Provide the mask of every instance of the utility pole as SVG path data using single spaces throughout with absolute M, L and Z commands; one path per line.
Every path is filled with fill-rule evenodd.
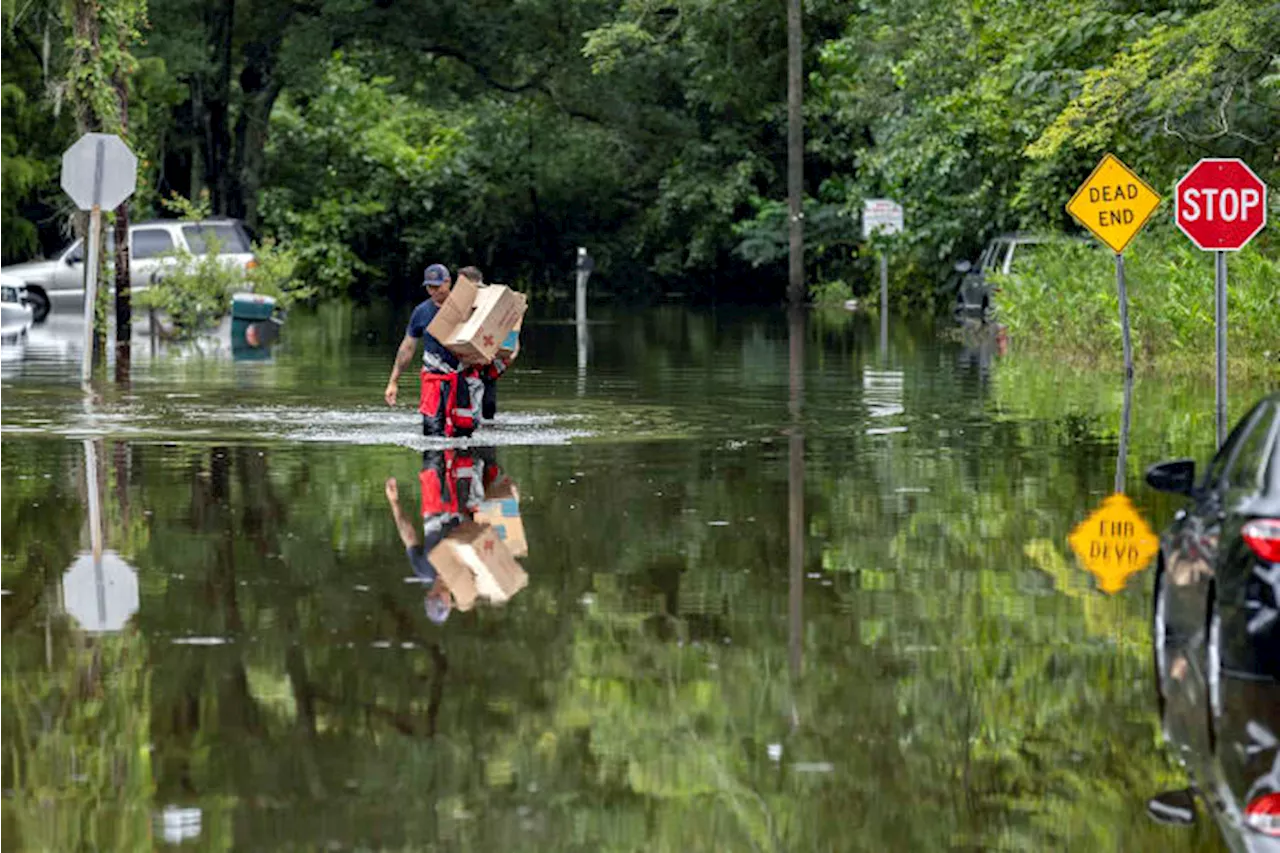
M 803 90 L 801 0 L 787 0 L 788 62 L 788 132 L 787 137 L 788 165 L 789 251 L 789 271 L 788 300 L 794 306 L 802 305 L 806 298 L 803 258 L 803 162 L 804 148 L 802 104 Z

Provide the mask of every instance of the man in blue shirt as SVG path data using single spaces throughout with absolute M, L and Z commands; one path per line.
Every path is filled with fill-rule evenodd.
M 424 436 L 447 437 L 454 435 L 455 423 L 453 412 L 456 401 L 459 359 L 428 332 L 427 328 L 449 295 L 451 279 L 448 269 L 444 265 L 436 263 L 425 268 L 423 282 L 429 297 L 417 306 L 412 314 L 404 337 L 398 349 L 384 397 L 389 406 L 395 406 L 398 394 L 398 379 L 415 355 L 419 339 L 424 343 L 423 364 L 420 375 L 420 412 L 423 416 L 423 432 Z

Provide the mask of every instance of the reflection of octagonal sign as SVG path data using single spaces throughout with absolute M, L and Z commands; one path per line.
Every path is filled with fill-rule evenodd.
M 111 134 L 87 133 L 64 152 L 62 159 L 61 186 L 81 210 L 89 210 L 95 205 L 108 209 L 115 208 L 133 193 L 136 186 L 137 158 L 119 137 Z
M 121 630 L 139 607 L 139 586 L 136 571 L 114 552 L 106 551 L 96 567 L 92 553 L 81 554 L 63 576 L 62 585 L 64 610 L 78 622 L 84 630 L 91 632 L 112 632 Z

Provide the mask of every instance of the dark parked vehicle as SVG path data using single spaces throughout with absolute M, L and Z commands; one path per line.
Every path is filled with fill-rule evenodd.
M 1147 470 L 1147 483 L 1154 488 L 1187 496 L 1190 504 L 1178 513 L 1161 538 L 1154 593 L 1153 642 L 1157 693 L 1165 737 L 1189 773 L 1193 792 L 1214 816 L 1230 848 L 1245 851 L 1280 851 L 1280 495 L 1280 392 L 1265 398 L 1240 420 L 1199 479 L 1192 459 L 1160 463 Z M 1194 800 L 1184 792 L 1171 792 L 1151 800 L 1148 811 L 1158 820 L 1183 824 L 1194 819 Z

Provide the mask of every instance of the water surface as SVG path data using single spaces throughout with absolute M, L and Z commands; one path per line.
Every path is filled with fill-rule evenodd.
M 387 498 L 387 479 L 395 479 L 404 513 L 417 514 L 420 469 L 439 443 L 421 438 L 410 406 L 389 412 L 379 399 L 404 318 L 385 311 L 336 306 L 292 320 L 267 360 L 238 361 L 220 344 L 150 356 L 141 342 L 128 388 L 105 384 L 89 402 L 77 387 L 78 331 L 53 323 L 3 363 L 4 848 L 133 850 L 177 844 L 192 850 L 1194 850 L 1218 844 L 1208 826 L 1178 833 L 1149 823 L 1144 799 L 1184 781 L 1162 747 L 1150 671 L 1148 571 L 1116 597 L 1102 595 L 1066 549 L 1066 534 L 1114 487 L 1121 392 L 1118 377 L 1061 373 L 1049 366 L 1000 359 L 989 339 L 951 340 L 926 324 L 896 323 L 882 352 L 873 320 L 812 313 L 793 337 L 782 313 L 672 309 L 601 314 L 584 343 L 570 324 L 527 322 L 521 358 L 500 386 L 500 419 L 477 434 L 470 454 L 512 478 L 528 542 L 528 586 L 506 603 L 430 622 Z M 1212 439 L 1212 387 L 1168 387 L 1155 378 L 1138 380 L 1125 478 L 1138 509 L 1161 526 L 1173 509 L 1139 483 L 1144 465 L 1169 455 L 1203 455 Z M 103 495 L 104 548 L 136 576 L 136 606 L 103 606 L 99 632 L 84 632 L 75 563 L 91 546 L 88 494 L 94 481 Z

